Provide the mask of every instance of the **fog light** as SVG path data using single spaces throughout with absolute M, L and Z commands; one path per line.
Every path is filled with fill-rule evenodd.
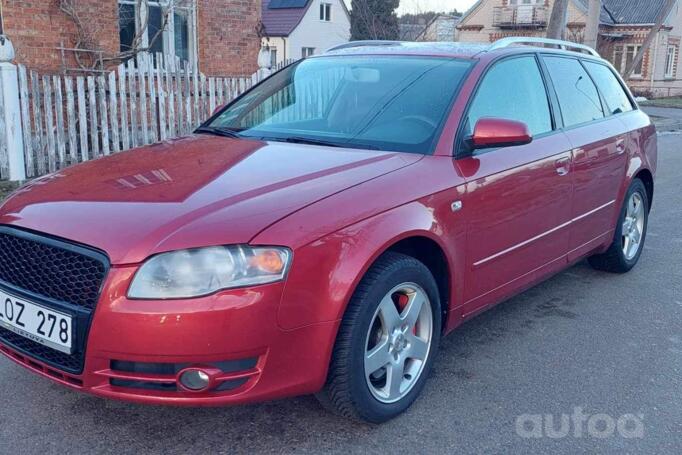
M 209 387 L 210 383 L 210 378 L 209 374 L 201 370 L 189 370 L 182 373 L 180 377 L 180 381 L 183 387 L 193 391 L 200 391 L 205 389 Z

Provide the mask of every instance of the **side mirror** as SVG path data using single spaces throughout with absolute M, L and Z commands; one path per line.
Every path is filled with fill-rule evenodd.
M 496 147 L 504 147 L 522 145 L 532 142 L 532 136 L 529 131 L 528 127 L 525 123 L 511 120 L 495 118 L 480 118 L 476 124 L 474 129 L 474 133 L 468 141 L 472 149 L 482 149 Z
M 212 116 L 216 115 L 216 114 L 226 106 L 228 105 L 226 104 L 221 104 L 223 105 L 218 105 L 214 110 L 211 115 Z

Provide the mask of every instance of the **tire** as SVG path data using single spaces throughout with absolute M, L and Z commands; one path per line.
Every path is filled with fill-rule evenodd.
M 390 252 L 381 256 L 363 277 L 350 302 L 341 323 L 333 351 L 327 382 L 324 389 L 317 395 L 322 405 L 348 418 L 371 423 L 382 423 L 397 416 L 409 408 L 422 391 L 438 349 L 441 333 L 441 308 L 437 284 L 426 266 L 411 256 Z
M 595 269 L 612 273 L 625 273 L 630 271 L 637 263 L 643 251 L 648 226 L 649 202 L 646 188 L 641 180 L 635 178 L 627 192 L 615 230 L 614 240 L 605 253 L 588 258 L 588 262 Z M 637 214 L 633 212 L 632 203 L 638 200 L 641 205 L 637 210 Z M 633 236 L 640 237 L 635 249 L 633 241 Z M 638 215 L 633 222 L 633 215 Z M 630 231 L 629 235 L 626 230 Z

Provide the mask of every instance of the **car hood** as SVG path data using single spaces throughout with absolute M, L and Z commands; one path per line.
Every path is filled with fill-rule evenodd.
M 340 191 L 414 163 L 420 159 L 419 155 L 244 140 L 202 135 L 195 135 L 121 153 L 66 169 L 31 182 L 12 195 L 0 208 L 0 224 L 11 225 L 45 233 L 95 247 L 107 253 L 113 264 L 134 264 L 158 252 L 211 245 L 247 243 L 262 230 L 295 211 Z

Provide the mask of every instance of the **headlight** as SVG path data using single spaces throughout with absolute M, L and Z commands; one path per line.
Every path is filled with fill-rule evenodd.
M 128 297 L 139 299 L 156 299 L 189 298 L 207 295 L 223 289 L 263 284 L 283 280 L 291 260 L 290 249 L 277 247 L 221 246 L 178 251 L 160 254 L 149 259 L 145 262 L 135 276 L 128 292 Z

